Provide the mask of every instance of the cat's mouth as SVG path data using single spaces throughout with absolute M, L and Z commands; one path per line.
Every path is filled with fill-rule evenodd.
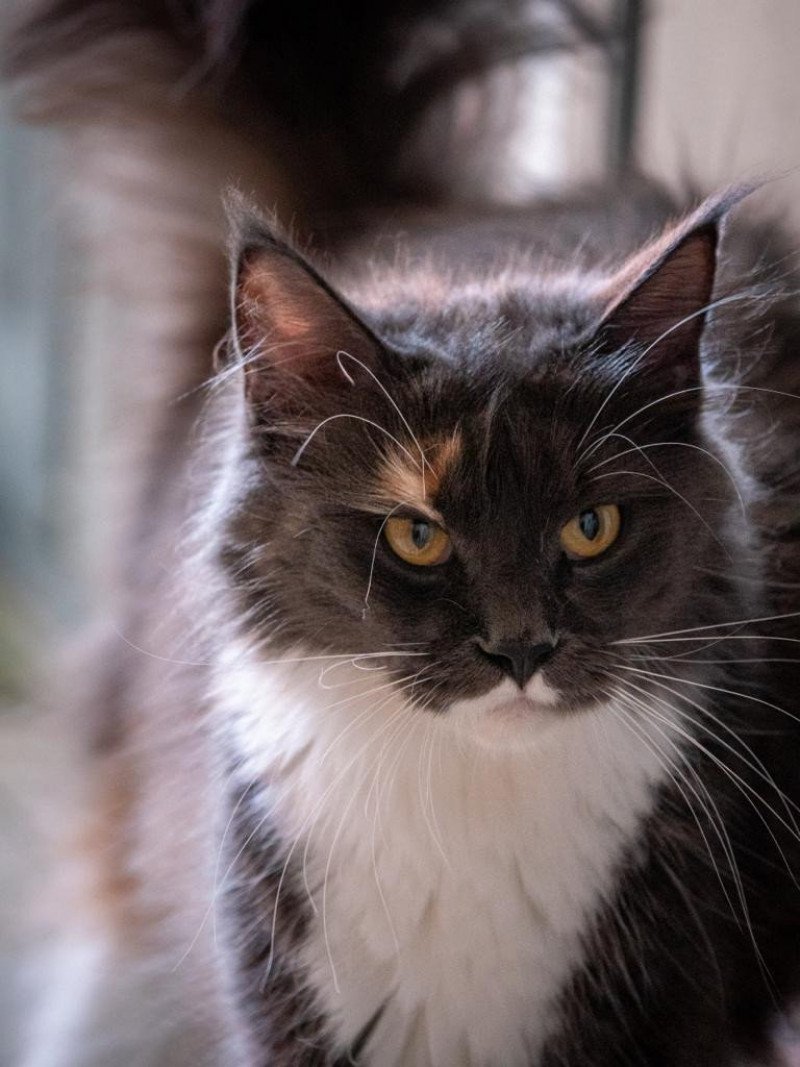
M 459 732 L 466 732 L 482 743 L 494 748 L 504 748 L 535 739 L 563 718 L 559 711 L 559 694 L 545 683 L 541 675 L 537 675 L 521 690 L 508 678 L 480 697 L 456 701 L 449 710 L 448 719 Z
M 486 713 L 493 718 L 511 723 L 516 721 L 521 722 L 528 719 L 531 715 L 553 714 L 552 705 L 542 704 L 523 694 L 500 703 L 495 707 Z

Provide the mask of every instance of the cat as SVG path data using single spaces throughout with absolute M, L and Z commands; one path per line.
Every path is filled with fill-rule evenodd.
M 798 945 L 796 711 L 797 528 L 762 529 L 774 490 L 757 474 L 732 394 L 748 393 L 731 375 L 761 336 L 751 317 L 770 306 L 756 286 L 716 269 L 726 220 L 743 193 L 734 189 L 669 222 L 652 191 L 632 188 L 628 196 L 465 219 L 430 213 L 355 241 L 326 275 L 251 211 L 237 204 L 231 335 L 207 411 L 205 439 L 189 465 L 193 549 L 178 576 L 169 555 L 156 554 L 166 574 L 123 649 L 110 641 L 104 737 L 94 742 L 95 884 L 92 913 L 106 916 L 95 942 L 93 1003 L 120 1002 L 138 980 L 150 1002 L 163 1063 L 442 1065 L 716 1065 L 767 1061 L 773 1025 L 796 991 Z M 139 1062 L 141 1030 L 124 1047 L 95 1062 Z M 584 211 L 594 220 L 581 236 L 564 224 Z
M 715 413 L 713 362 L 703 370 L 701 349 L 727 351 L 743 333 L 713 331 L 725 307 L 750 300 L 746 289 L 714 290 L 719 229 L 737 194 L 708 201 L 609 270 L 608 255 L 621 234 L 597 232 L 559 260 L 552 218 L 522 213 L 499 224 L 432 222 L 405 231 L 401 254 L 367 258 L 369 276 L 343 282 L 346 300 L 266 228 L 241 224 L 234 301 L 233 419 L 222 484 L 200 538 L 216 563 L 212 721 L 222 752 L 225 885 L 220 906 L 231 944 L 247 950 L 232 966 L 256 1062 L 336 1062 L 339 1057 L 379 1064 L 726 1064 L 763 1044 L 776 1005 L 796 978 L 798 918 L 794 687 L 781 687 L 769 664 L 785 637 L 758 623 L 780 613 L 770 597 L 761 533 L 751 515 L 759 494 L 743 447 L 725 430 L 731 383 L 719 382 L 724 414 Z M 287 1032 L 314 1044 L 316 1055 L 284 1047 Z
M 87 883 L 61 903 L 70 933 L 55 984 L 75 1000 L 50 1011 L 28 1063 L 478 1065 L 723 1067 L 770 1056 L 771 1029 L 797 992 L 798 908 L 796 667 L 798 558 L 794 296 L 758 263 L 774 236 L 729 220 L 745 190 L 732 190 L 683 213 L 652 185 L 627 184 L 504 212 L 484 207 L 377 211 L 328 242 L 329 258 L 308 256 L 247 205 L 235 201 L 230 328 L 202 425 L 144 515 L 132 607 L 82 669 L 92 693 L 70 695 L 87 736 Z

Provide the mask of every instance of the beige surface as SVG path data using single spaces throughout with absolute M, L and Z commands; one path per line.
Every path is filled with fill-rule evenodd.
M 788 212 L 800 232 L 800 7 L 799 0 L 662 0 L 653 6 L 645 39 L 644 74 L 640 134 L 640 157 L 648 172 L 678 182 L 688 177 L 708 189 L 741 178 L 784 177 L 760 199 Z

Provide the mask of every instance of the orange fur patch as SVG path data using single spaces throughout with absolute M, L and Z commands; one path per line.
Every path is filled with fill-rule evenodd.
M 441 521 L 441 517 L 435 506 L 435 500 L 447 471 L 451 469 L 461 455 L 463 442 L 457 429 L 446 438 L 422 443 L 422 456 L 414 442 L 408 443 L 407 452 L 395 448 L 385 459 L 379 473 L 375 504 L 380 503 L 382 510 L 387 505 L 407 504 L 437 522 Z

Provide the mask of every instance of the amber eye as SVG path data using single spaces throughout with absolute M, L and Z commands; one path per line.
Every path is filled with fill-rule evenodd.
M 398 517 L 388 518 L 384 528 L 386 540 L 394 553 L 407 563 L 420 566 L 434 566 L 446 562 L 451 553 L 451 542 L 446 532 L 438 525 L 423 519 Z
M 570 558 L 585 559 L 595 557 L 606 551 L 617 538 L 620 528 L 620 513 L 618 507 L 612 504 L 604 504 L 582 511 L 562 528 L 560 535 L 561 546 Z

